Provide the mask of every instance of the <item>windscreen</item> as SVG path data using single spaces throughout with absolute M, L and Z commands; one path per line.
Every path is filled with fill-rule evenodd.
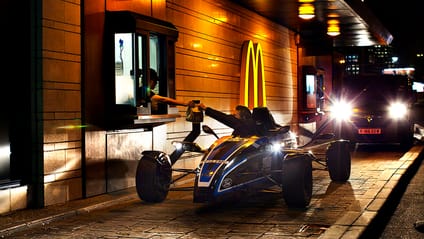
M 396 100 L 406 100 L 410 96 L 411 92 L 411 87 L 408 82 L 408 78 L 404 76 L 394 75 L 381 75 L 383 76 L 365 77 L 361 77 L 346 79 L 343 85 L 344 87 L 344 97 L 345 97 L 359 105 L 370 107 L 377 107 L 382 104 Z

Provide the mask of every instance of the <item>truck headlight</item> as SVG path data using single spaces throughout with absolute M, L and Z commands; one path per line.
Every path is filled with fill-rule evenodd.
M 339 102 L 334 102 L 330 109 L 332 117 L 338 120 L 348 120 L 352 114 L 353 110 L 353 109 L 350 103 L 343 101 L 337 101 Z
M 405 117 L 407 113 L 407 105 L 403 103 L 399 102 L 395 102 L 395 103 L 390 104 L 389 109 L 388 108 L 390 118 L 395 119 L 401 119 Z

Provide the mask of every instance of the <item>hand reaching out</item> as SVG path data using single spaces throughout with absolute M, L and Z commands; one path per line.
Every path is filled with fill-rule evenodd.
M 207 107 L 205 104 L 201 103 L 199 105 L 198 103 L 198 108 L 199 108 L 203 110 L 205 110 Z

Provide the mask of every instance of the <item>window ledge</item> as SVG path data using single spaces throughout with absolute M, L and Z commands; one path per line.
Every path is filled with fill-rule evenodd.
M 13 188 L 21 186 L 21 184 L 20 180 L 12 180 L 7 179 L 3 180 L 0 180 L 0 190 L 8 189 L 9 188 Z
M 175 122 L 177 118 L 182 117 L 178 114 L 164 114 L 162 115 L 138 115 L 137 119 L 134 120 L 134 124 L 158 124 L 158 123 L 162 124 L 171 122 Z

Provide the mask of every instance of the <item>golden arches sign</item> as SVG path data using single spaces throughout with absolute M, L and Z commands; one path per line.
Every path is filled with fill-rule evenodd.
M 241 61 L 240 88 L 240 104 L 246 106 L 250 108 L 261 106 L 266 106 L 265 76 L 263 60 L 263 55 L 261 45 L 258 43 L 255 44 L 250 40 L 243 42 Z

